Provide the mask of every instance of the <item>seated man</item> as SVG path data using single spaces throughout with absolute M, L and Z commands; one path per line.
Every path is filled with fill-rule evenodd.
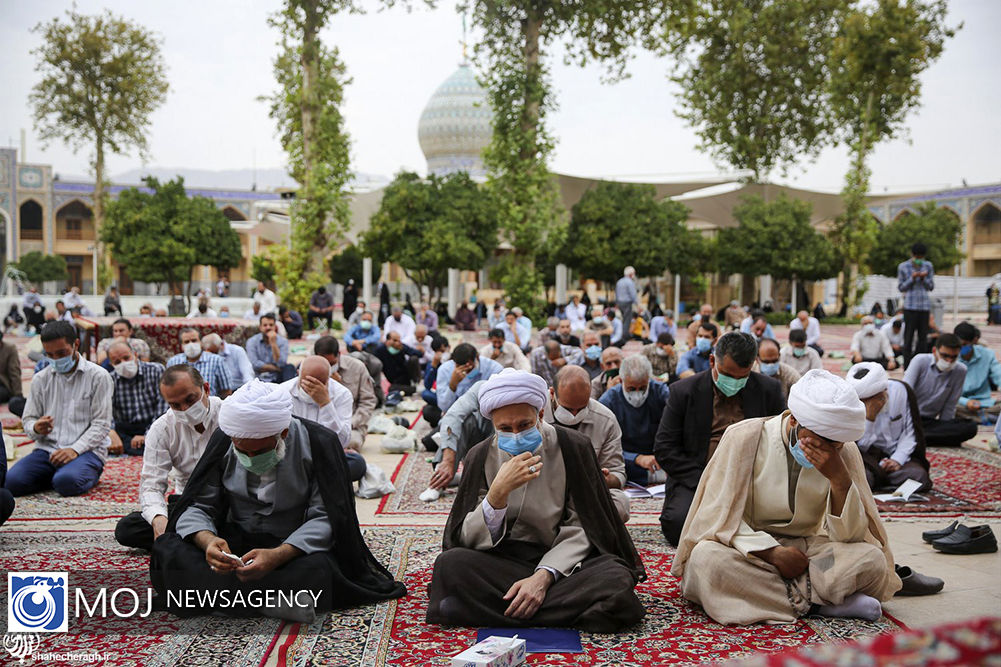
M 280 335 L 277 330 L 275 316 L 266 314 L 261 317 L 259 323 L 260 332 L 247 340 L 246 345 L 247 356 L 258 378 L 265 382 L 281 383 L 295 377 L 295 368 L 287 362 L 288 352 L 288 339 Z
M 460 343 L 455 349 L 450 359 L 441 364 L 436 375 L 436 391 L 438 402 L 438 407 L 443 413 L 447 412 L 453 403 L 474 383 L 479 380 L 486 380 L 503 370 L 498 363 L 486 357 L 477 356 L 477 349 L 468 343 Z
M 677 327 L 673 318 L 673 311 L 667 309 L 664 314 L 653 317 L 650 323 L 650 335 L 655 340 L 663 333 L 667 333 L 674 337 L 677 335 Z
M 462 331 L 475 331 L 477 327 L 477 317 L 475 311 L 470 309 L 464 300 L 455 313 L 454 320 L 457 330 Z
M 344 606 L 397 598 L 406 592 L 370 554 L 359 530 L 345 459 L 336 435 L 321 425 L 292 417 L 293 401 L 287 391 L 255 379 L 224 401 L 219 411 L 219 426 L 170 514 L 165 534 L 155 541 L 150 564 L 151 581 L 166 610 L 185 617 L 218 611 L 238 617 L 261 613 L 298 622 L 313 622 L 317 613 Z M 221 600 L 245 600 L 245 604 L 179 607 L 170 602 L 187 589 L 203 595 L 218 592 Z M 272 605 L 255 604 L 256 591 L 277 591 L 294 599 Z
M 546 328 L 540 331 L 540 339 L 543 341 L 550 339 L 555 339 L 558 333 L 560 318 L 556 316 L 551 316 L 547 318 L 546 324 Z
M 778 342 L 769 338 L 763 338 L 758 343 L 758 356 L 752 370 L 777 380 L 781 383 L 784 397 L 788 398 L 790 387 L 802 377 L 794 368 L 780 361 L 780 347 Z
M 602 351 L 600 344 L 600 340 L 597 334 L 591 331 L 586 331 L 582 333 L 583 344 L 582 342 L 583 361 L 579 364 L 588 374 L 592 381 L 599 377 L 603 372 L 601 363 Z
M 981 422 L 986 414 L 996 417 L 1001 413 L 1001 403 L 996 403 L 991 394 L 991 385 L 1001 388 L 1001 365 L 992 349 L 979 344 L 981 333 L 979 329 L 967 322 L 962 322 L 954 328 L 954 333 L 959 339 L 961 344 L 959 360 L 966 366 L 967 370 L 962 392 L 958 401 L 957 416 L 972 421 Z
M 225 342 L 219 334 L 211 333 L 202 337 L 201 344 L 204 351 L 217 355 L 223 360 L 230 378 L 230 385 L 235 390 L 255 377 L 254 370 L 245 350 L 237 344 Z
M 504 333 L 506 340 L 514 344 L 525 353 L 531 351 L 531 329 L 518 322 L 518 317 L 512 309 L 505 314 L 505 323 L 499 327 Z
M 751 335 L 738 332 L 729 332 L 720 337 L 714 352 L 710 356 L 710 370 L 674 383 L 655 438 L 654 451 L 658 465 L 668 475 L 664 504 L 660 520 L 665 537 L 676 546 L 693 497 L 706 464 L 710 461 L 723 434 L 729 426 L 745 419 L 775 415 L 783 411 L 787 405 L 778 380 L 750 371 L 757 355 L 757 344 Z
M 301 339 L 303 334 L 303 320 L 301 314 L 296 311 L 288 309 L 284 304 L 278 307 L 279 319 L 284 326 L 286 335 L 288 339 Z
M 400 340 L 414 336 L 416 327 L 416 323 L 410 315 L 404 313 L 401 307 L 397 305 L 392 307 L 391 312 L 391 316 L 385 320 L 384 326 L 383 340 L 387 339 L 389 334 L 394 332 L 399 335 Z
M 558 372 L 553 386 L 550 390 L 551 398 L 546 404 L 543 416 L 543 422 L 575 430 L 586 438 L 593 448 L 613 505 L 624 524 L 629 520 L 629 498 L 622 490 L 626 482 L 626 475 L 622 445 L 622 433 L 615 415 L 605 406 L 590 397 L 590 381 L 585 371 L 578 366 L 566 366 Z
M 8 403 L 9 410 L 14 414 L 20 416 L 23 412 L 25 400 L 23 392 L 20 361 L 17 348 L 14 344 L 7 342 L 2 342 L 2 333 L 0 333 L 0 403 Z
M 112 337 L 102 339 L 98 345 L 97 352 L 96 363 L 101 364 L 108 356 L 108 349 L 113 342 L 117 339 L 126 339 L 129 346 L 140 361 L 150 361 L 150 349 L 148 344 L 144 340 L 134 337 L 134 330 L 129 320 L 125 318 L 119 318 L 112 323 Z
M 547 626 L 570 627 L 591 632 L 613 632 L 640 622 L 645 612 L 633 589 L 646 576 L 630 536 L 612 506 L 591 445 L 578 433 L 545 423 L 540 418 L 549 393 L 543 380 L 532 374 L 507 369 L 487 381 L 479 391 L 480 412 L 492 421 L 497 433 L 475 447 L 465 456 L 463 476 L 445 528 L 442 551 L 436 560 L 429 590 L 427 623 L 470 626 Z
M 967 373 L 967 367 L 958 361 L 961 350 L 961 342 L 955 334 L 943 333 L 937 339 L 932 353 L 919 354 L 913 357 L 903 379 L 913 390 L 916 397 L 926 444 L 930 446 L 958 446 L 976 436 L 978 428 L 976 423 L 955 416 Z
M 622 433 L 622 446 L 626 474 L 629 481 L 645 486 L 664 482 L 664 475 L 653 454 L 654 439 L 670 392 L 667 385 L 652 378 L 650 365 L 644 356 L 634 356 L 625 359 L 621 365 L 619 377 L 621 382 L 604 393 L 598 401 L 614 414 Z
M 222 399 L 210 395 L 208 384 L 193 365 L 181 364 L 169 368 L 160 376 L 158 390 L 169 409 L 158 418 L 148 430 L 143 449 L 143 465 L 140 480 L 140 511 L 125 516 L 116 524 L 115 537 L 119 544 L 128 547 L 151 550 L 153 543 L 166 529 L 169 510 L 183 491 L 199 459 L 204 451 L 218 424 L 218 415 Z M 172 481 L 174 492 L 164 498 Z
M 398 331 L 388 331 L 386 340 L 375 349 L 374 354 L 383 364 L 383 373 L 390 384 L 389 392 L 398 391 L 408 395 L 415 393 L 417 384 L 421 379 L 419 363 L 424 352 L 403 344 Z M 387 323 L 394 319 L 388 318 Z
M 195 367 L 210 386 L 211 394 L 223 398 L 231 394 L 234 384 L 223 360 L 215 354 L 203 350 L 200 340 L 200 332 L 194 328 L 182 328 L 179 334 L 183 352 L 169 358 L 166 367 L 187 363 Z
M 438 332 L 439 326 L 439 317 L 429 306 L 428 302 L 421 302 L 415 320 L 418 325 L 423 325 L 429 334 L 434 334 Z
M 366 464 L 362 456 L 355 451 L 350 450 L 352 397 L 350 391 L 330 377 L 330 364 L 324 357 L 317 355 L 307 357 L 300 365 L 298 377 L 282 383 L 280 387 L 289 393 L 293 401 L 293 416 L 302 419 L 308 419 L 329 429 L 337 435 L 340 445 L 344 448 L 349 480 L 353 482 L 360 480 L 365 474 Z
M 346 354 L 341 354 L 339 342 L 332 336 L 323 336 L 314 343 L 314 354 L 321 356 L 330 363 L 330 377 L 349 390 L 352 397 L 351 424 L 351 434 L 345 449 L 360 453 L 363 447 L 368 425 L 377 404 L 372 379 L 364 363 Z
M 7 457 L 4 455 L 0 457 L 0 525 L 1 527 L 12 514 L 16 504 L 13 496 L 10 491 L 5 488 L 5 483 L 7 471 Z
M 531 367 L 528 359 L 516 343 L 507 341 L 504 330 L 496 328 L 488 332 L 489 343 L 481 348 L 479 352 L 480 356 L 492 359 L 503 368 L 513 368 L 517 370 L 531 371 Z
M 723 323 L 727 330 L 733 330 L 738 329 L 741 323 L 746 316 L 746 312 L 738 300 L 732 300 L 724 312 Z
M 854 334 L 850 345 L 851 359 L 852 363 L 860 363 L 864 361 L 872 361 L 878 363 L 888 370 L 893 370 L 897 366 L 893 351 L 888 340 L 881 330 L 877 329 L 872 316 L 866 316 L 861 319 L 861 329 Z
M 36 493 L 53 488 L 62 496 L 79 496 L 96 485 L 103 471 L 110 441 L 108 433 L 111 427 L 113 383 L 111 375 L 101 367 L 86 360 L 79 352 L 79 342 L 75 327 L 67 322 L 55 321 L 44 325 L 40 337 L 49 365 L 36 374 L 32 380 L 22 419 L 24 431 L 35 439 L 34 450 L 14 464 L 7 473 L 5 487 L 14 497 Z
M 889 341 L 895 357 L 903 356 L 904 329 L 902 317 L 895 317 L 881 329 Z
M 458 481 L 455 477 L 459 464 L 471 448 L 494 434 L 493 422 L 479 413 L 479 391 L 486 382 L 478 381 L 471 386 L 450 408 L 440 419 L 439 426 L 440 439 L 439 446 L 432 460 L 433 472 L 429 482 L 429 490 L 421 494 L 420 498 L 428 502 L 436 500 L 446 487 L 455 485 Z
M 581 347 L 581 342 L 580 338 L 572 333 L 571 327 L 571 323 L 569 319 L 559 319 L 557 325 L 557 330 L 553 333 L 549 334 L 549 337 L 563 345 L 571 346 L 577 348 Z
M 130 455 L 143 455 L 145 437 L 155 420 L 163 414 L 167 408 L 160 391 L 160 379 L 164 371 L 163 365 L 138 359 L 130 346 L 123 341 L 119 341 L 108 347 L 108 359 L 114 370 L 113 413 L 114 423 L 112 441 L 117 440 L 117 451 Z
M 261 306 L 260 311 L 261 315 L 274 315 L 277 305 L 277 298 L 274 292 L 266 286 L 264 282 L 258 280 L 257 289 L 253 292 L 252 296 L 254 303 L 260 303 Z
M 311 294 L 307 316 L 307 327 L 314 330 L 316 320 L 320 320 L 325 321 L 328 330 L 332 328 L 333 312 L 335 307 L 333 295 L 328 292 L 325 286 L 320 286 Z
M 592 379 L 591 386 L 591 397 L 598 400 L 610 389 L 616 386 L 621 382 L 620 369 L 623 359 L 621 348 L 615 347 L 608 347 L 601 353 L 601 364 L 602 372 L 599 376 Z
M 781 349 L 779 362 L 788 365 L 802 376 L 810 370 L 822 369 L 823 363 L 819 354 L 814 349 L 807 346 L 806 341 L 806 332 L 802 330 L 794 330 L 789 332 L 789 345 Z
M 694 348 L 696 344 L 696 340 L 699 329 L 702 323 L 706 322 L 711 324 L 714 311 L 712 304 L 705 303 L 700 306 L 699 313 L 695 315 L 687 327 L 687 345 L 689 349 Z
M 674 337 L 668 333 L 662 333 L 657 337 L 656 341 L 642 347 L 641 352 L 651 364 L 653 377 L 658 380 L 669 384 L 677 379 L 677 373 L 678 357 L 674 349 Z
M 855 442 L 861 454 L 869 487 L 874 490 L 886 487 L 896 488 L 909 479 L 923 483 L 919 490 L 931 489 L 932 484 L 929 474 L 929 464 L 925 455 L 925 442 L 920 425 L 916 399 L 910 387 L 899 380 L 890 381 L 883 367 L 873 362 L 864 362 L 850 367 L 845 379 L 853 388 L 866 409 L 865 434 Z
M 531 353 L 530 360 L 533 373 L 543 378 L 547 385 L 551 387 L 557 372 L 568 365 L 580 364 L 583 360 L 583 354 L 579 347 L 564 345 L 553 339 L 548 339 Z
M 405 339 L 401 339 L 404 345 L 414 348 L 422 353 L 419 362 L 421 368 L 423 369 L 433 356 L 431 345 L 433 338 L 424 324 L 418 324 L 413 335 Z
M 789 324 L 790 331 L 797 330 L 801 330 L 805 331 L 806 337 L 806 344 L 817 352 L 819 356 L 823 356 L 824 352 L 823 348 L 819 346 L 820 332 L 820 325 L 818 319 L 809 315 L 806 310 L 801 310 L 793 320 Z
M 259 322 L 260 316 L 264 314 L 261 309 L 261 302 L 256 300 L 252 304 L 252 308 L 245 312 L 242 319 Z
M 808 614 L 876 620 L 882 615 L 880 601 L 889 600 L 901 587 L 887 537 L 866 480 L 862 460 L 853 441 L 864 434 L 865 408 L 845 381 L 824 370 L 812 370 L 791 389 L 790 410 L 771 418 L 749 419 L 729 429 L 708 464 L 698 486 L 672 568 L 672 575 L 680 578 L 683 597 L 699 605 L 718 623 L 746 625 L 762 622 L 792 622 Z
M 719 330 L 716 324 L 709 321 L 699 322 L 696 335 L 695 344 L 679 359 L 677 371 L 680 380 L 708 370 L 710 366 L 710 358 L 719 336 Z
M 740 332 L 752 334 L 757 339 L 766 338 L 776 338 L 771 326 L 768 322 L 763 311 L 752 311 L 741 323 Z
M 355 310 L 349 313 L 345 312 L 343 313 L 346 318 L 347 316 L 347 327 L 349 330 L 360 323 L 363 314 L 367 311 L 366 302 L 359 300 L 356 305 Z
M 581 302 L 581 298 L 579 294 L 575 294 L 571 297 L 571 301 L 565 306 L 565 314 L 571 324 L 571 330 L 575 332 L 583 331 L 586 326 L 586 318 L 587 306 Z
M 487 318 L 488 325 L 491 329 L 496 328 L 503 328 L 505 321 L 507 310 L 499 299 L 494 305 Z
M 422 409 L 421 414 L 433 430 L 437 430 L 443 411 L 438 407 L 438 400 L 435 385 L 438 369 L 450 353 L 448 340 L 442 336 L 435 336 L 431 342 L 432 358 L 424 370 L 423 387 L 421 398 L 425 401 L 425 405 Z M 428 447 L 428 451 L 433 451 L 437 445 L 436 440 L 434 446 Z M 434 433 L 430 433 L 424 438 L 430 438 Z
M 366 311 L 360 317 L 357 324 L 352 326 L 344 336 L 344 344 L 349 350 L 362 352 L 367 351 L 372 352 L 379 344 L 381 337 L 380 328 L 375 324 L 373 313 Z

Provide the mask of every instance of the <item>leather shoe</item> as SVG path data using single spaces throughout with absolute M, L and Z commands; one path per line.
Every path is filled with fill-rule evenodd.
M 933 541 L 932 546 L 938 551 L 949 554 L 972 554 L 997 552 L 998 548 L 996 537 L 990 527 L 986 525 L 971 527 L 960 525 L 953 533 L 946 537 Z
M 895 594 L 901 596 L 918 596 L 934 594 L 940 592 L 944 586 L 944 580 L 937 578 L 928 576 L 915 572 L 910 567 L 896 565 L 895 569 L 902 582 L 903 587 Z
M 960 525 L 958 520 L 952 522 L 950 525 L 943 529 L 922 532 L 922 538 L 926 543 L 931 543 L 938 539 L 940 539 L 952 534 Z

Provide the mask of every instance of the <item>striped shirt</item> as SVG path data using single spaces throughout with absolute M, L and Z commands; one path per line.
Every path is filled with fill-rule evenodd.
M 926 260 L 923 261 L 920 267 L 916 266 L 913 258 L 898 265 L 898 289 L 904 296 L 904 302 L 903 306 L 905 310 L 930 311 L 930 298 L 929 293 L 934 290 L 934 272 L 932 263 Z M 928 271 L 928 276 L 914 277 L 914 273 L 919 271 Z
M 159 382 L 165 369 L 161 364 L 139 361 L 138 373 L 132 378 L 125 378 L 116 373 L 111 374 L 114 380 L 113 415 L 116 423 L 149 424 L 166 411 L 167 407 L 159 390 Z
M 221 392 L 229 390 L 232 386 L 232 381 L 222 358 L 210 352 L 203 352 L 196 362 L 190 362 L 184 353 L 180 353 L 175 355 L 168 360 L 166 367 L 188 363 L 197 369 L 205 381 L 209 383 L 211 395 L 219 396 Z

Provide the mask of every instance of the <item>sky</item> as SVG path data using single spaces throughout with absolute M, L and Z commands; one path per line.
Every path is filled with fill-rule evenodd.
M 153 2 L 77 0 L 78 10 L 87 14 L 109 9 L 160 33 L 171 88 L 166 103 L 151 117 L 149 166 L 217 170 L 283 167 L 286 161 L 265 104 L 257 98 L 275 91 L 271 60 L 277 52 L 277 31 L 267 26 L 267 18 L 281 4 L 276 0 L 177 0 Z M 337 17 L 321 38 L 339 49 L 352 80 L 346 91 L 344 112 L 351 139 L 352 168 L 359 173 L 390 177 L 403 168 L 424 173 L 427 167 L 416 136 L 419 114 L 436 87 L 454 71 L 461 59 L 462 22 L 452 1 L 442 0 L 433 11 L 421 6 Z M 1001 3 L 996 0 L 952 0 L 947 22 L 964 27 L 946 45 L 942 58 L 922 75 L 923 106 L 907 119 L 908 137 L 879 145 L 871 159 L 873 193 L 916 191 L 1001 181 L 1001 99 L 996 36 L 1001 25 Z M 548 51 L 558 108 L 548 118 L 557 146 L 550 166 L 554 171 L 581 176 L 660 181 L 707 178 L 726 170 L 698 150 L 696 134 L 675 114 L 677 90 L 667 77 L 671 62 L 641 51 L 629 65 L 630 79 L 614 84 L 601 83 L 601 66 L 582 68 L 564 65 L 558 48 Z M 0 100 L 0 145 L 19 146 L 21 128 L 27 130 L 27 161 L 52 164 L 56 173 L 75 176 L 88 173 L 89 154 L 55 143 L 43 148 L 34 134 L 27 97 L 37 78 L 32 50 L 40 41 L 30 28 L 63 13 L 72 3 L 54 0 L 8 1 L 0 4 L 0 40 L 6 47 L 0 82 L 5 93 Z M 772 180 L 809 189 L 838 191 L 849 163 L 845 149 L 825 149 L 817 161 L 794 167 L 786 177 L 775 175 Z M 145 166 L 136 154 L 109 158 L 110 175 Z

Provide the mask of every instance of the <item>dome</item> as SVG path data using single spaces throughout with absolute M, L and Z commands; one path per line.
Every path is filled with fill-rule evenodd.
M 479 85 L 469 64 L 463 64 L 442 83 L 430 98 L 421 115 L 418 128 L 419 143 L 427 161 L 429 173 L 444 175 L 464 170 L 474 178 L 483 179 L 486 175 L 481 154 L 484 148 L 490 143 L 492 135 L 492 114 L 488 103 L 486 91 Z

